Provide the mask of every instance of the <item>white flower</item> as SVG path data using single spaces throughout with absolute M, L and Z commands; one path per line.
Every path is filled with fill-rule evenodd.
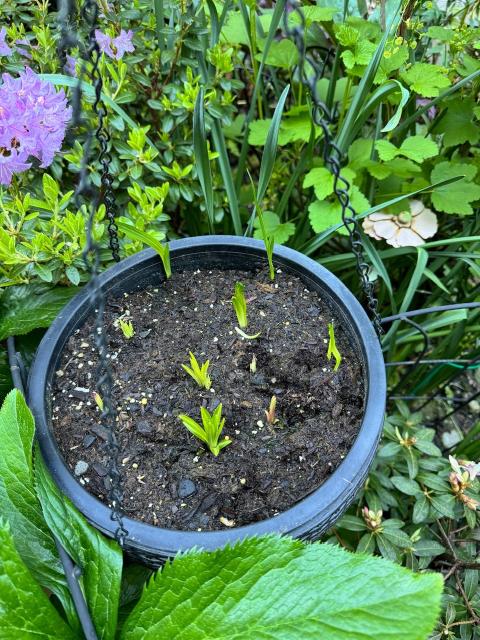
M 397 215 L 388 214 L 383 212 L 373 213 L 366 217 L 363 222 L 363 228 L 366 233 L 377 240 L 384 240 L 393 247 L 416 246 L 424 244 L 425 239 L 432 237 L 438 230 L 437 216 L 434 212 L 424 206 L 423 203 L 417 200 L 409 200 L 410 211 L 405 211 Z

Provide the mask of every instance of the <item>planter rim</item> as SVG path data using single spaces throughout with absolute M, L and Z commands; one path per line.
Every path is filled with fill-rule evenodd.
M 370 320 L 359 302 L 339 279 L 315 261 L 292 249 L 275 245 L 274 256 L 307 272 L 316 280 L 321 280 L 340 302 L 342 310 L 347 315 L 363 351 L 366 386 L 364 414 L 357 437 L 342 462 L 322 485 L 287 510 L 269 519 L 228 530 L 210 531 L 185 531 L 161 528 L 124 516 L 124 524 L 129 533 L 127 542 L 146 553 L 172 555 L 180 551 L 195 547 L 214 549 L 247 537 L 271 533 L 287 533 L 295 536 L 306 532 L 320 510 L 330 504 L 338 504 L 350 484 L 358 484 L 358 477 L 363 476 L 373 457 L 382 430 L 386 396 L 386 381 L 385 368 L 381 347 Z M 49 365 L 56 351 L 67 322 L 89 303 L 89 294 L 86 286 L 60 312 L 44 336 L 38 348 L 30 373 L 28 387 L 28 402 L 35 418 L 36 430 L 41 450 L 53 479 L 62 491 L 95 527 L 112 537 L 117 525 L 111 520 L 109 507 L 88 492 L 76 479 L 64 461 L 49 423 L 45 397 L 51 392 Z M 203 253 L 209 250 L 240 253 L 245 252 L 250 256 L 265 257 L 264 243 L 260 240 L 234 236 L 202 236 L 171 241 L 169 244 L 173 267 L 175 255 Z M 106 289 L 120 278 L 142 268 L 145 261 L 159 259 L 154 250 L 146 249 L 113 265 L 99 276 L 99 285 Z

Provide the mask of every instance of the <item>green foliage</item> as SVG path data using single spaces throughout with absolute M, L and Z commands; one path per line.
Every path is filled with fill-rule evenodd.
M 417 63 L 401 74 L 404 81 L 418 94 L 425 97 L 435 97 L 440 94 L 440 90 L 450 85 L 446 69 L 438 66 L 427 63 Z
M 202 365 L 199 364 L 194 354 L 190 350 L 189 354 L 190 358 L 190 367 L 184 364 L 181 365 L 184 370 L 191 376 L 200 387 L 203 387 L 208 390 L 210 389 L 212 382 L 208 372 L 210 361 L 206 360 Z
M 56 594 L 70 615 L 74 615 L 68 589 L 53 537 L 43 518 L 40 502 L 36 496 L 32 460 L 32 449 L 35 430 L 33 418 L 21 394 L 13 389 L 6 398 L 0 410 L 0 437 L 3 444 L 0 450 L 0 511 L 3 517 L 9 524 L 15 535 L 15 544 L 17 551 L 33 577 L 44 587 Z
M 389 636 L 398 640 L 424 640 L 432 629 L 438 612 L 442 583 L 440 576 L 431 574 L 413 575 L 382 560 L 349 554 L 334 546 L 304 543 L 286 538 L 268 537 L 246 540 L 234 546 L 208 554 L 194 552 L 178 557 L 151 580 L 123 627 L 121 638 L 127 640 L 146 640 L 157 638 L 160 632 L 167 637 L 190 638 L 196 637 L 257 639 L 262 638 L 290 639 L 327 637 L 331 640 L 359 640 L 367 637 L 373 640 L 383 640 Z
M 123 335 L 127 340 L 132 338 L 135 334 L 134 326 L 133 325 L 132 321 L 128 319 L 126 320 L 122 318 L 119 318 L 118 323 Z
M 0 636 L 2 640 L 41 638 L 45 640 L 54 640 L 60 637 L 65 640 L 73 640 L 78 637 L 76 633 L 70 629 L 55 608 L 44 591 L 34 579 L 19 555 L 8 525 L 4 520 L 0 519 L 0 630 Z
M 238 281 L 235 285 L 234 294 L 231 301 L 235 311 L 240 328 L 246 329 L 248 325 L 247 310 L 247 303 L 245 297 L 244 290 L 245 288 L 243 284 Z
M 334 330 L 334 326 L 333 322 L 328 324 L 329 341 L 328 342 L 327 356 L 328 360 L 332 360 L 332 356 L 335 360 L 334 371 L 337 371 L 342 361 L 342 357 L 337 347 L 336 343 Z
M 82 567 L 82 584 L 86 599 L 99 640 L 114 640 L 116 630 L 123 561 L 121 549 L 115 541 L 105 538 L 95 529 L 89 525 L 83 517 L 61 493 L 49 475 L 39 451 L 37 447 L 35 454 L 35 465 L 36 487 L 46 523 L 78 566 Z
M 201 425 L 193 419 L 185 414 L 180 414 L 178 417 L 184 425 L 193 435 L 206 444 L 208 448 L 214 456 L 218 456 L 221 450 L 232 442 L 228 435 L 221 441 L 219 441 L 225 422 L 225 417 L 222 418 L 222 405 L 220 402 L 211 415 L 205 407 L 200 408 L 202 423 Z
M 438 181 L 457 176 L 463 176 L 465 178 L 449 186 L 438 189 L 432 196 L 432 202 L 437 210 L 459 215 L 469 215 L 473 214 L 473 209 L 470 202 L 480 199 L 480 185 L 476 184 L 472 182 L 477 173 L 477 167 L 471 164 L 450 162 L 446 161 L 436 165 L 431 174 L 431 180 Z

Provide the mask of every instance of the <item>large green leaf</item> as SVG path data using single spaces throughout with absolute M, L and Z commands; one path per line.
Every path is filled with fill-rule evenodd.
M 350 553 L 331 545 L 307 544 L 287 538 L 273 536 L 246 540 L 236 546 L 211 553 L 191 553 L 178 557 L 151 580 L 126 622 L 121 635 L 121 640 L 155 640 L 162 637 L 171 640 L 196 640 L 202 638 L 212 640 L 314 640 L 424 640 L 432 629 L 438 614 L 443 581 L 440 575 L 432 574 L 415 574 L 382 559 Z
M 437 210 L 447 213 L 462 215 L 469 215 L 473 214 L 472 202 L 480 199 L 480 186 L 472 182 L 477 172 L 476 167 L 472 164 L 444 161 L 435 166 L 431 174 L 431 181 L 438 181 L 454 177 L 463 176 L 465 177 L 454 184 L 437 189 L 432 195 L 432 203 Z
M 14 390 L 7 395 L 0 412 L 0 513 L 8 522 L 15 536 L 15 544 L 18 552 L 34 577 L 38 582 L 58 595 L 71 619 L 74 619 L 72 606 L 62 566 L 59 560 L 54 540 L 43 518 L 42 510 L 35 492 L 34 479 L 32 464 L 32 447 L 35 431 L 33 418 L 20 391 Z
M 41 327 L 48 327 L 62 308 L 81 289 L 73 287 L 57 287 L 53 288 L 43 284 L 31 284 L 8 287 L 0 299 L 0 341 L 11 335 L 22 335 Z
M 82 579 L 85 596 L 97 633 L 99 640 L 113 640 L 116 629 L 122 571 L 122 552 L 116 542 L 107 539 L 87 523 L 84 518 L 60 492 L 49 475 L 39 451 L 37 451 L 35 458 L 35 472 L 37 483 L 37 491 L 47 523 L 52 531 L 78 566 L 82 567 Z
M 9 526 L 4 520 L 0 520 L 0 640 L 26 640 L 31 639 L 73 640 L 78 637 L 67 625 L 49 601 L 44 591 L 35 581 L 20 557 L 9 530 Z
M 445 147 L 455 146 L 463 143 L 468 142 L 472 145 L 477 143 L 480 137 L 480 127 L 475 122 L 472 115 L 476 103 L 472 97 L 457 97 L 446 102 L 446 113 L 438 121 L 432 130 L 434 134 L 438 134 L 443 133 L 443 143 Z

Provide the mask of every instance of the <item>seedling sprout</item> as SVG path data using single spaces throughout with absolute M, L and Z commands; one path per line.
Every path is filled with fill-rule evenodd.
M 333 370 L 335 371 L 339 368 L 342 358 L 342 357 L 336 345 L 335 337 L 334 332 L 334 326 L 333 322 L 328 324 L 329 338 L 328 348 L 327 353 L 327 357 L 330 361 L 333 356 L 335 359 L 335 365 Z
M 125 320 L 121 318 L 118 321 L 119 326 L 123 334 L 126 339 L 131 339 L 135 334 L 135 332 L 133 324 L 130 320 Z
M 201 417 L 203 426 L 192 418 L 185 414 L 180 414 L 178 417 L 184 425 L 193 435 L 206 444 L 213 455 L 218 457 L 220 450 L 233 442 L 226 435 L 223 440 L 219 441 L 225 422 L 225 418 L 222 418 L 222 404 L 220 403 L 211 415 L 205 407 L 200 408 Z
M 210 362 L 207 359 L 201 366 L 198 362 L 194 354 L 190 350 L 189 354 L 190 358 L 190 366 L 183 364 L 181 365 L 184 370 L 195 380 L 200 387 L 203 387 L 208 390 L 210 389 L 212 382 L 210 377 L 208 374 L 208 370 Z
M 235 284 L 234 294 L 232 298 L 232 304 L 234 308 L 240 328 L 245 329 L 248 323 L 247 316 L 247 305 L 244 292 L 244 286 L 240 281 Z

